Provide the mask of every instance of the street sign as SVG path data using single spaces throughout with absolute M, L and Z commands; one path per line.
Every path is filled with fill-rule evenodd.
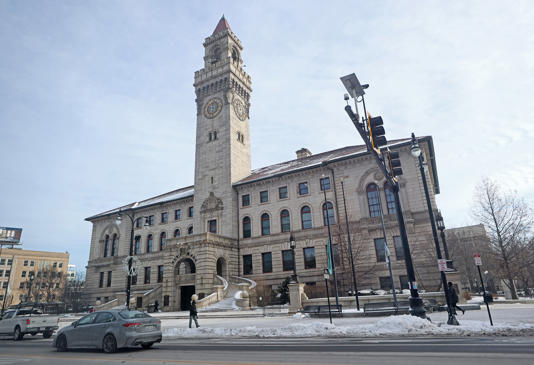
M 324 269 L 324 278 L 325 280 L 329 280 L 330 276 L 329 274 L 329 270 L 328 269 Z
M 122 264 L 123 262 L 123 269 L 128 276 L 136 276 L 139 271 L 141 267 L 141 263 L 138 257 L 136 256 L 128 256 L 123 259 Z M 129 260 L 132 259 L 131 270 L 129 267 Z
M 447 260 L 445 259 L 439 259 L 437 260 L 439 269 L 440 272 L 444 272 L 447 271 Z
M 481 266 L 482 264 L 481 257 L 479 253 L 475 253 L 473 256 L 475 263 L 476 266 Z

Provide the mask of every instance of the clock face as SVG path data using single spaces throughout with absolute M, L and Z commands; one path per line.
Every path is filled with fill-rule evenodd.
M 247 118 L 246 108 L 243 103 L 239 99 L 235 99 L 233 103 L 234 110 L 239 119 L 243 121 Z
M 217 116 L 220 112 L 223 104 L 221 99 L 219 98 L 213 98 L 207 102 L 204 110 L 204 114 L 207 118 L 211 119 Z

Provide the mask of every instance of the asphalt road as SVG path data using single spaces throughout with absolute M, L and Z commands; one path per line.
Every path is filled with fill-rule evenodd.
M 517 365 L 534 363 L 534 337 L 430 338 L 322 339 L 205 339 L 166 341 L 149 350 L 133 349 L 122 350 L 115 354 L 105 354 L 96 350 L 74 350 L 64 353 L 58 353 L 51 346 L 51 340 L 45 340 L 39 336 L 19 342 L 8 340 L 0 340 L 0 365 L 7 364 L 74 364 L 78 365 L 103 363 L 108 364 L 120 363 L 133 364 L 229 365 L 238 364 L 260 365 L 309 364 L 342 364 L 361 365 L 388 364 L 432 365 L 437 364 L 482 364 L 486 365 L 511 363 Z

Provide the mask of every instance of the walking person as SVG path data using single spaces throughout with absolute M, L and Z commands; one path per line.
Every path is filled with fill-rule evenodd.
M 448 282 L 448 288 L 449 302 L 451 307 L 451 311 L 456 315 L 456 309 L 458 309 L 463 312 L 461 313 L 465 315 L 465 310 L 458 306 L 457 305 L 457 304 L 459 300 L 458 296 L 452 282 Z
M 154 307 L 154 312 L 156 312 L 156 314 L 159 310 L 159 304 L 158 300 L 155 300 Z
M 195 300 L 199 298 L 198 297 L 196 294 L 194 294 L 191 299 L 190 309 L 189 322 L 189 328 L 191 328 L 192 321 L 194 320 L 195 323 L 197 328 L 199 327 L 198 320 L 198 318 L 196 304 Z

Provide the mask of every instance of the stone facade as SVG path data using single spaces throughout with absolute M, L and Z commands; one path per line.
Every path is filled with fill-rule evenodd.
M 6 299 L 5 308 L 23 302 L 30 296 L 28 300 L 35 301 L 55 302 L 63 300 L 62 296 L 65 286 L 69 257 L 69 253 L 64 253 L 4 248 L 0 250 L 0 307 L 2 306 L 4 299 Z
M 307 149 L 297 150 L 297 159 L 251 171 L 250 158 L 249 119 L 251 80 L 242 68 L 242 45 L 223 18 L 212 35 L 205 40 L 204 68 L 195 73 L 197 116 L 195 170 L 194 186 L 184 188 L 87 218 L 93 225 L 86 289 L 90 301 L 123 298 L 127 278 L 122 268 L 124 258 L 129 254 L 132 224 L 134 253 L 141 261 L 141 268 L 132 289 L 132 296 L 142 308 L 148 305 L 136 298 L 146 298 L 146 293 L 157 289 L 160 307 L 165 310 L 175 310 L 186 307 L 187 298 L 194 292 L 201 298 L 212 293 L 219 282 L 216 275 L 224 277 L 243 276 L 258 282 L 258 295 L 266 295 L 293 272 L 290 264 L 283 265 L 283 251 L 289 250 L 289 237 L 292 232 L 296 241 L 295 258 L 297 275 L 306 288 L 319 290 L 324 284 L 322 273 L 326 265 L 327 228 L 324 223 L 323 206 L 326 197 L 321 189 L 321 179 L 329 179 L 325 189 L 330 213 L 332 241 L 338 253 L 336 260 L 340 295 L 346 295 L 351 285 L 346 223 L 348 219 L 354 251 L 359 289 L 379 288 L 389 276 L 385 262 L 377 260 L 374 239 L 382 237 L 380 216 L 372 216 L 369 200 L 377 197 L 368 191 L 370 184 L 378 186 L 392 260 L 396 289 L 407 285 L 401 277 L 407 275 L 402 253 L 395 250 L 394 237 L 399 235 L 395 213 L 388 210 L 388 203 L 384 188 L 385 181 L 364 146 L 351 146 L 314 155 Z M 390 148 L 400 152 L 403 169 L 400 194 L 418 282 L 421 288 L 431 290 L 439 288 L 439 277 L 421 177 L 409 150 L 410 140 L 390 141 Z M 419 141 L 428 162 L 427 176 L 433 207 L 439 190 L 432 137 L 421 137 Z M 123 217 L 121 225 L 115 221 L 120 211 Z

